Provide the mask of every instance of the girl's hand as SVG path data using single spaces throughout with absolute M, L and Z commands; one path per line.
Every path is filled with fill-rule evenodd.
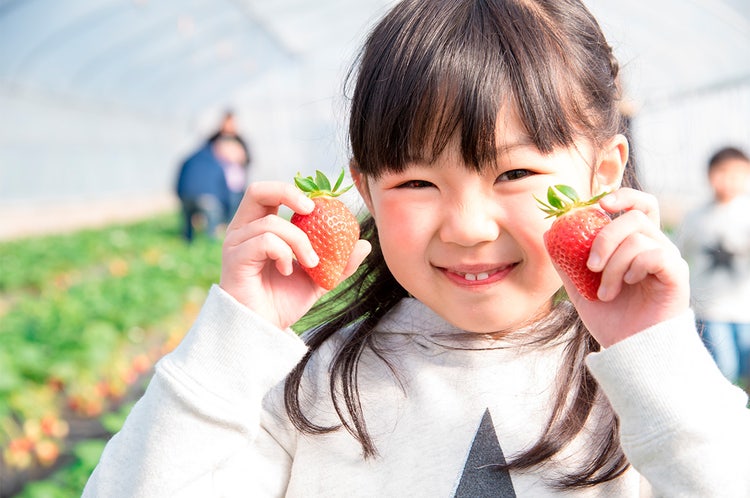
M 565 275 L 561 274 L 566 289 L 587 328 L 602 346 L 607 347 L 642 330 L 680 314 L 689 307 L 688 267 L 678 250 L 660 229 L 660 224 L 658 203 L 653 196 L 633 189 L 623 188 L 600 199 L 600 207 L 611 213 L 624 212 L 603 228 L 594 241 L 588 263 L 590 270 L 602 272 L 601 285 L 598 292 L 599 301 L 589 301 L 578 294 L 571 282 Z
M 326 291 L 311 280 L 300 265 L 311 267 L 317 265 L 318 259 L 306 234 L 300 229 L 278 215 L 280 206 L 284 205 L 301 214 L 308 214 L 314 209 L 314 203 L 293 185 L 280 182 L 257 182 L 249 186 L 235 216 L 228 227 L 222 250 L 222 265 L 220 286 L 237 300 L 282 329 L 291 325 L 301 318 Z M 344 273 L 344 278 L 351 276 L 369 252 L 370 244 L 360 239 L 356 245 Z

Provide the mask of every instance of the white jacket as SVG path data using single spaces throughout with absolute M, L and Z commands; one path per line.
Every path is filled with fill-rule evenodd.
M 363 459 L 360 444 L 345 429 L 322 435 L 301 434 L 290 424 L 283 406 L 283 380 L 307 349 L 293 332 L 277 330 L 214 286 L 194 326 L 179 347 L 160 361 L 146 394 L 135 406 L 121 431 L 111 439 L 85 490 L 84 497 L 396 497 L 511 496 L 540 498 L 545 496 L 606 497 L 750 497 L 750 418 L 745 393 L 723 379 L 694 329 L 692 312 L 656 326 L 587 358 L 587 363 L 620 417 L 622 446 L 632 466 L 622 477 L 594 488 L 556 492 L 544 483 L 576 458 L 578 447 L 587 443 L 583 434 L 547 466 L 508 476 L 491 470 L 487 465 L 509 456 L 537 438 L 547 418 L 564 340 L 542 348 L 495 342 L 490 349 L 456 348 L 448 335 L 457 331 L 418 301 L 407 298 L 378 325 L 378 345 L 397 354 L 392 357 L 398 377 L 369 351 L 363 355 L 358 372 L 364 417 L 379 454 L 373 459 Z M 328 362 L 335 349 L 334 343 L 316 353 L 303 382 L 304 413 L 315 422 L 330 426 L 339 422 L 329 398 Z

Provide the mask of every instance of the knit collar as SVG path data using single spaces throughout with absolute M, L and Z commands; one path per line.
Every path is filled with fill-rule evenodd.
M 497 337 L 490 334 L 472 333 L 459 328 L 448 322 L 426 305 L 417 299 L 409 297 L 403 299 L 383 317 L 376 327 L 376 331 L 383 334 L 409 336 L 421 343 L 428 342 L 435 345 L 461 349 L 489 349 L 525 346 L 539 347 L 540 343 L 534 339 L 539 339 L 543 321 L 515 331 L 510 335 L 503 337 Z M 568 342 L 572 329 L 550 341 L 542 341 L 549 346 L 553 346 Z
M 385 316 L 376 327 L 378 332 L 385 333 L 429 335 L 465 334 L 466 332 L 446 321 L 430 308 L 416 298 L 404 298 L 391 310 Z

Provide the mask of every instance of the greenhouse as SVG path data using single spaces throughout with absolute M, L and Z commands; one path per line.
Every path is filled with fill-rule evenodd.
M 243 186 L 256 181 L 291 182 L 297 172 L 312 176 L 319 169 L 333 179 L 350 165 L 349 118 L 355 64 L 369 32 L 397 2 L 390 0 L 0 0 L 0 497 L 79 497 L 107 439 L 118 431 L 134 402 L 142 395 L 157 361 L 180 343 L 221 272 L 221 243 L 199 235 L 192 245 L 183 241 L 180 199 L 175 191 L 181 166 L 217 132 L 228 113 L 242 146 Z M 662 226 L 670 236 L 688 213 L 711 197 L 705 166 L 714 152 L 729 145 L 750 152 L 750 3 L 746 0 L 583 0 L 601 27 L 620 64 L 621 111 L 629 121 L 630 146 L 644 189 L 658 200 Z M 353 189 L 341 198 L 360 215 L 367 209 Z M 200 212 L 197 224 L 210 226 L 210 214 Z M 488 278 L 483 271 L 464 270 L 475 279 Z M 218 224 L 225 230 L 231 215 Z

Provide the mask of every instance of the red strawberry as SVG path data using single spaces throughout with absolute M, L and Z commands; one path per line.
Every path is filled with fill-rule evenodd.
M 572 281 L 579 292 L 587 299 L 593 301 L 597 299 L 597 291 L 601 282 L 601 273 L 591 271 L 586 265 L 594 239 L 601 229 L 611 221 L 608 215 L 596 206 L 599 200 L 606 192 L 586 201 L 581 201 L 573 188 L 565 185 L 558 185 L 548 188 L 547 195 L 548 204 L 536 199 L 541 205 L 541 209 L 551 217 L 558 217 L 544 236 L 545 245 L 553 261 Z
M 351 185 L 339 191 L 344 176 L 343 169 L 332 189 L 329 179 L 320 171 L 316 171 L 316 177 L 303 177 L 298 173 L 294 180 L 297 187 L 314 200 L 315 209 L 308 215 L 293 214 L 291 222 L 303 230 L 308 236 L 314 249 L 321 260 L 315 268 L 303 268 L 317 284 L 328 290 L 332 289 L 339 283 L 345 266 L 359 237 L 359 224 L 357 219 L 352 213 L 337 197 L 350 189 Z

